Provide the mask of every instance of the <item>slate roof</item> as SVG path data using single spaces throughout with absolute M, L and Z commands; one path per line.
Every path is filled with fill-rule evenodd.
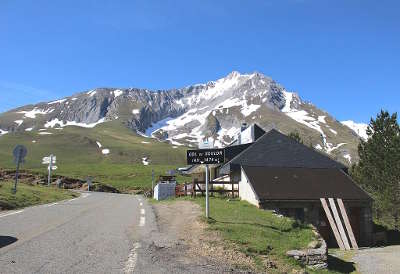
M 343 171 L 335 168 L 325 169 L 295 168 L 263 167 L 258 167 L 242 166 L 243 169 L 250 183 L 261 202 L 275 200 L 318 200 L 321 198 L 341 198 L 345 200 L 371 200 L 370 196 L 365 192 Z
M 311 148 L 298 142 L 274 129 L 266 133 L 250 146 L 235 157 L 221 168 L 221 174 L 228 174 L 231 166 L 251 166 L 274 167 L 308 168 L 334 168 L 346 170 L 346 166 Z

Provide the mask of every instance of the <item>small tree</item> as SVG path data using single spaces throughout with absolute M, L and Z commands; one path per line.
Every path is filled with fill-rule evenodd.
M 288 136 L 293 139 L 297 141 L 298 142 L 303 144 L 303 141 L 300 135 L 297 131 L 293 131 L 295 132 L 290 132 Z
M 399 229 L 400 205 L 400 128 L 397 119 L 397 112 L 391 115 L 386 111 L 381 110 L 375 119 L 371 119 L 367 132 L 368 137 L 367 141 L 362 140 L 358 147 L 359 161 L 358 165 L 353 166 L 352 173 L 355 178 L 367 192 L 369 192 L 374 199 L 374 208 L 377 219 L 381 221 L 384 216 L 390 217 L 395 229 Z

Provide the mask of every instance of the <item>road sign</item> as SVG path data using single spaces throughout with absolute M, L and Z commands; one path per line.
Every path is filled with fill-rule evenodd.
M 51 154 L 50 156 L 43 157 L 42 162 L 42 164 L 44 164 L 48 165 L 48 186 L 50 185 L 51 181 L 51 172 L 52 170 L 56 170 L 58 167 L 52 165 L 56 164 L 56 156 Z
M 42 164 L 50 164 L 50 157 L 44 157 L 42 160 Z M 55 164 L 56 162 L 56 156 L 53 156 L 52 159 L 52 164 Z
M 198 150 L 188 150 L 187 153 L 187 164 L 219 164 L 224 162 L 225 156 L 224 149 L 202 149 Z
M 15 159 L 14 160 L 17 166 L 16 167 L 15 182 L 13 191 L 14 195 L 17 191 L 17 187 L 19 171 L 20 164 L 24 162 L 24 158 L 25 158 L 27 154 L 27 150 L 25 146 L 21 145 L 18 145 L 14 148 L 13 153 Z
M 13 153 L 15 160 L 14 160 L 16 164 L 24 162 L 23 161 L 27 154 L 27 150 L 25 146 L 21 145 L 18 145 L 14 148 Z

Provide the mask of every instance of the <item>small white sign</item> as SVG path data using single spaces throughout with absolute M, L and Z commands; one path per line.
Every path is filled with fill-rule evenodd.
M 43 159 L 41 160 L 46 161 L 50 161 L 50 158 L 52 157 L 48 156 L 47 157 L 43 157 Z M 54 161 L 56 161 L 57 157 L 55 156 L 53 156 L 52 159 Z
M 53 170 L 57 170 L 58 167 L 56 166 L 52 166 L 51 169 Z M 48 168 L 49 170 L 49 167 Z
M 42 164 L 48 164 L 46 165 L 50 164 L 50 161 L 43 161 Z M 56 164 L 56 161 L 52 161 L 52 164 Z

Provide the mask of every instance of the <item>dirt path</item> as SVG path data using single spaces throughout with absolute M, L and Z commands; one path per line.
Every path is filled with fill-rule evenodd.
M 221 239 L 215 232 L 205 230 L 206 225 L 200 221 L 201 211 L 200 206 L 189 201 L 176 201 L 170 202 L 155 203 L 153 206 L 158 227 L 156 231 L 151 234 L 153 244 L 149 247 L 148 253 L 153 257 L 154 261 L 165 263 L 167 271 L 169 266 L 173 267 L 170 272 L 180 273 L 254 273 L 243 265 L 252 265 L 252 260 L 240 253 L 230 250 L 232 249 L 225 250 Z
M 388 246 L 390 247 L 378 248 L 373 248 L 361 250 L 352 258 L 357 264 L 359 271 L 363 274 L 377 274 L 375 273 L 384 274 L 400 273 L 400 246 Z

